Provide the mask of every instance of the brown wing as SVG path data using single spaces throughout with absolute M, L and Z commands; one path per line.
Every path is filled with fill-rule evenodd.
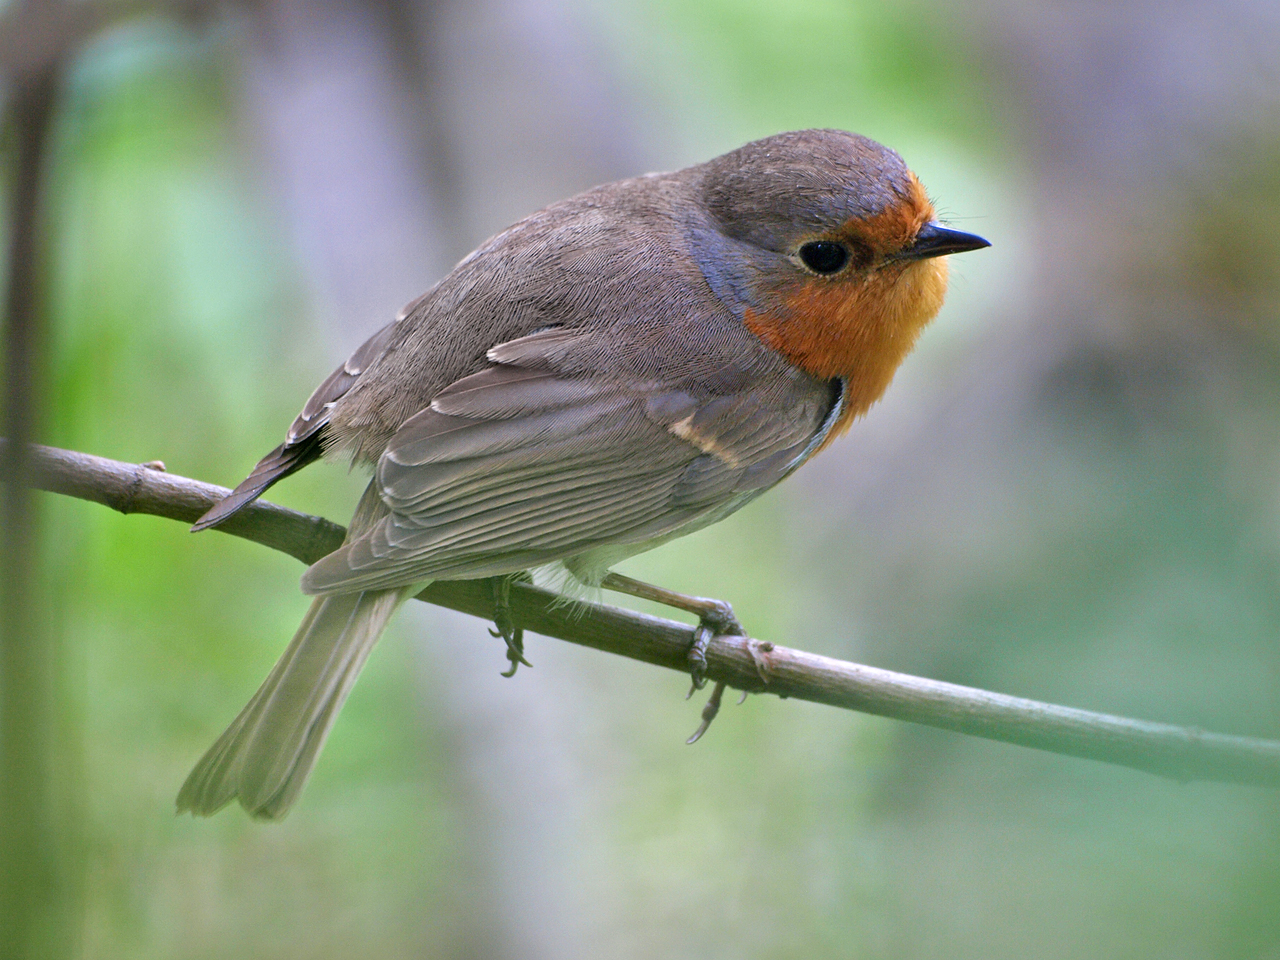
M 191 528 L 195 532 L 217 525 L 256 499 L 273 484 L 313 462 L 322 455 L 330 409 L 351 387 L 367 367 L 381 355 L 392 335 L 395 323 L 386 326 L 362 345 L 316 389 L 288 431 L 286 441 L 261 460 L 249 475 L 225 498 L 204 514 Z
M 560 374 L 574 350 L 574 334 L 551 330 L 495 347 L 489 353 L 491 367 L 451 384 L 395 434 L 379 463 L 374 483 L 390 515 L 307 570 L 303 590 L 317 594 L 388 588 L 436 578 L 476 578 L 527 569 L 607 545 L 647 543 L 711 515 L 724 515 L 782 478 L 804 458 L 830 422 L 839 389 L 799 374 L 785 383 L 719 395 L 699 391 L 696 385 L 598 379 Z

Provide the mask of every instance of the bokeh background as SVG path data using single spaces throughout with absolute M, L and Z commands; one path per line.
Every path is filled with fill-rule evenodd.
M 809 125 L 855 129 L 899 149 L 953 225 L 988 236 L 992 249 L 954 259 L 950 300 L 880 407 L 816 463 L 733 519 L 622 565 L 622 572 L 732 602 L 753 635 L 824 654 L 1079 707 L 1256 736 L 1280 737 L 1280 13 L 1271 0 L 1112 3 L 907 0 L 266 0 L 192 21 L 144 12 L 93 36 L 63 76 L 49 166 L 48 377 L 40 436 L 45 442 L 232 485 L 272 446 L 317 381 L 479 241 L 535 208 L 605 180 L 698 162 L 759 136 Z M 67 953 L 90 958 L 811 958 L 1280 958 L 1280 796 L 1248 787 L 1172 783 L 1143 774 L 763 696 L 725 711 L 701 744 L 684 746 L 699 713 L 682 677 L 540 637 L 527 641 L 534 668 L 502 680 L 503 651 L 481 622 L 412 603 L 372 656 L 300 804 L 282 825 L 258 825 L 233 808 L 208 821 L 173 816 L 173 798 L 188 769 L 256 688 L 305 611 L 295 561 L 233 538 L 43 495 L 39 581 L 59 695 L 54 753 L 62 792 L 63 870 L 55 911 Z M 364 479 L 321 464 L 274 488 L 276 501 L 345 521 Z

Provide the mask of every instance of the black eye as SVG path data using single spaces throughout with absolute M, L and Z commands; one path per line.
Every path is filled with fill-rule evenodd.
M 834 274 L 843 269 L 850 260 L 850 252 L 846 246 L 838 242 L 821 240 L 807 243 L 800 247 L 799 252 L 800 259 L 810 269 L 819 274 Z

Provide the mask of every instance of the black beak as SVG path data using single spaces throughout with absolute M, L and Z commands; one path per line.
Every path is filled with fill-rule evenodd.
M 990 242 L 979 236 L 946 228 L 935 222 L 930 222 L 921 228 L 912 244 L 903 249 L 894 259 L 909 260 L 919 260 L 980 249 L 991 246 Z

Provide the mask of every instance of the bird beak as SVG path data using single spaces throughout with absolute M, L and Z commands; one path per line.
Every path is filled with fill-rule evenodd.
M 922 227 L 913 242 L 892 259 L 905 260 L 919 260 L 980 249 L 991 246 L 990 242 L 979 236 L 946 228 L 935 222 L 929 222 Z

